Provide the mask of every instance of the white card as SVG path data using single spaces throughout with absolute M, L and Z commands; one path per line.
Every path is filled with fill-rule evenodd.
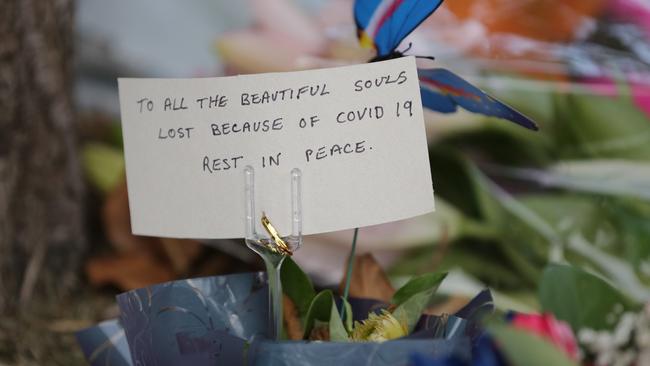
M 119 79 L 119 88 L 131 219 L 133 234 L 186 238 L 236 238 L 245 236 L 244 168 L 249 165 L 255 170 L 255 203 L 258 218 L 264 211 L 281 234 L 289 234 L 291 227 L 291 170 L 296 167 L 302 171 L 303 234 L 312 234 L 390 222 L 431 212 L 434 208 L 433 192 L 417 73 L 413 56 L 388 61 L 318 70 L 211 78 L 185 79 Z

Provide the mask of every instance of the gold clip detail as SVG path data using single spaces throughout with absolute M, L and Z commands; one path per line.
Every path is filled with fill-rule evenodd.
M 287 243 L 282 239 L 277 231 L 271 223 L 267 216 L 266 216 L 264 212 L 261 221 L 264 228 L 275 242 L 276 246 L 277 250 L 286 255 L 292 256 L 292 252 Z

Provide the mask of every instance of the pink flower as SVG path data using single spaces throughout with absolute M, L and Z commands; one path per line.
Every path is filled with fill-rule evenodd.
M 566 353 L 570 357 L 574 360 L 578 360 L 578 347 L 573 333 L 568 324 L 555 318 L 552 314 L 525 314 L 517 313 L 512 316 L 511 324 L 516 328 L 523 330 L 529 331 L 542 337 L 551 342 Z
M 644 30 L 650 38 L 650 3 L 642 0 L 613 0 L 609 3 L 610 9 L 610 14 L 613 14 L 617 18 L 635 23 Z

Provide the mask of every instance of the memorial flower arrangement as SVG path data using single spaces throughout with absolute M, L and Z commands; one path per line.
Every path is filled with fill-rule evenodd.
M 445 277 L 445 273 L 434 273 L 416 277 L 392 294 L 390 301 L 352 297 L 345 302 L 329 288 L 316 293 L 309 279 L 293 261 L 287 258 L 282 275 L 285 291 L 284 340 L 275 341 L 268 338 L 268 287 L 263 273 L 250 273 L 176 281 L 127 292 L 118 296 L 121 318 L 80 332 L 77 337 L 90 362 L 97 365 L 163 364 L 167 365 L 196 364 L 248 364 L 273 365 L 326 364 L 335 360 L 351 363 L 364 361 L 379 365 L 403 364 L 414 353 L 433 356 L 457 352 L 464 359 L 468 358 L 463 349 L 480 335 L 480 320 L 494 309 L 489 291 L 485 291 L 453 315 L 434 316 L 423 313 L 435 296 L 436 290 Z M 378 266 L 373 260 L 365 257 L 366 265 Z
M 176 281 L 127 292 L 118 296 L 121 318 L 78 332 L 78 339 L 91 365 L 161 364 L 165 365 L 196 364 L 288 365 L 369 362 L 376 365 L 492 365 L 628 365 L 647 359 L 650 350 L 648 338 L 649 309 L 627 299 L 608 284 L 595 276 L 568 266 L 547 267 L 539 298 L 547 312 L 541 314 L 512 312 L 506 314 L 495 311 L 494 300 L 489 290 L 484 290 L 452 314 L 432 314 L 430 305 L 436 303 L 436 290 L 446 277 L 445 273 L 432 273 L 414 277 L 395 292 L 371 256 L 363 256 L 356 261 L 368 273 L 375 273 L 371 280 L 385 291 L 359 290 L 355 292 L 385 299 L 353 297 L 344 302 L 331 288 L 315 292 L 308 276 L 289 258 L 282 272 L 285 293 L 283 340 L 275 341 L 268 338 L 268 287 L 263 273 L 249 273 Z M 597 303 L 586 312 L 579 296 L 607 295 L 607 304 Z M 360 288 L 369 280 L 358 274 L 353 287 Z M 563 281 L 564 286 L 555 286 L 556 281 Z
M 198 320 L 173 299 L 157 310 L 159 320 L 172 314 L 184 316 L 208 330 L 190 338 L 176 327 L 169 327 L 165 345 L 176 344 L 183 360 L 226 357 L 224 350 L 234 350 L 238 361 L 245 353 L 245 363 L 263 362 L 255 354 L 275 355 L 266 363 L 299 364 L 307 358 L 326 363 L 341 362 L 329 354 L 345 355 L 349 361 L 372 359 L 421 365 L 641 365 L 649 362 L 648 307 L 650 277 L 648 267 L 649 163 L 647 101 L 647 87 L 635 72 L 624 70 L 627 80 L 604 75 L 568 74 L 574 66 L 567 60 L 563 74 L 549 77 L 572 82 L 566 88 L 517 88 L 517 82 L 497 94 L 534 118 L 542 127 L 536 138 L 503 124 L 483 123 L 482 117 L 463 115 L 464 123 L 438 121 L 440 115 L 428 116 L 435 134 L 430 151 L 432 170 L 445 172 L 445 177 L 436 181 L 437 212 L 425 220 L 432 229 L 425 240 L 409 244 L 408 251 L 389 268 L 390 278 L 414 278 L 395 293 L 368 299 L 352 295 L 345 303 L 332 288 L 317 293 L 304 271 L 289 261 L 283 270 L 293 273 L 283 277 L 285 296 L 285 342 L 264 341 L 264 280 L 261 274 L 190 281 L 220 283 L 247 283 L 243 301 L 255 308 L 223 307 L 218 314 Z M 265 21 L 253 30 L 229 35 L 220 40 L 219 47 L 230 69 L 247 72 L 274 71 L 369 59 L 367 52 L 346 53 L 345 41 L 326 39 L 312 22 L 296 21 L 306 32 L 294 32 L 291 24 Z M 477 280 L 499 287 L 497 312 L 478 321 L 462 311 L 450 315 L 424 316 L 444 275 L 430 270 L 457 271 L 457 267 Z M 151 357 L 147 351 L 133 352 L 129 332 L 141 335 L 133 344 L 140 351 L 169 325 L 141 322 L 154 328 L 126 329 L 126 338 L 117 336 L 126 323 L 108 322 L 98 341 L 120 340 L 110 355 L 122 355 L 127 365 L 133 357 Z M 557 28 L 547 36 L 538 30 L 520 35 L 539 48 L 580 52 L 579 43 L 573 48 L 543 42 L 570 39 L 577 29 Z M 258 44 L 285 34 L 291 28 L 295 38 L 284 56 L 260 57 Z M 585 22 L 597 18 L 604 4 L 585 9 L 569 1 L 562 13 Z M 150 289 L 123 295 L 120 305 L 137 312 L 156 291 Z M 634 1 L 612 1 L 617 17 L 629 16 L 629 7 L 648 10 Z M 482 293 L 467 304 L 468 309 L 493 309 L 492 300 Z M 253 331 L 230 322 L 234 319 L 259 319 Z M 161 286 L 173 292 L 180 288 L 195 297 L 196 284 Z M 176 349 L 157 347 L 161 359 L 174 360 Z M 110 347 L 88 353 L 94 361 L 103 360 Z M 494 23 L 488 27 L 490 37 L 497 38 L 501 25 Z M 198 325 L 180 319 L 176 325 L 194 331 Z M 209 301 L 197 301 L 198 308 L 212 309 Z M 328 245 L 341 241 L 334 235 L 324 238 Z M 459 19 L 472 16 L 452 8 Z M 382 238 L 365 243 L 371 250 Z M 514 7 L 517 16 L 531 12 Z M 303 20 L 308 19 L 294 10 L 289 13 Z M 646 25 L 640 17 L 633 20 L 645 29 Z M 535 71 L 526 70 L 519 75 L 536 75 Z M 449 335 L 455 324 L 463 328 Z M 598 23 L 607 34 L 607 23 Z M 511 307 L 519 311 L 504 315 Z M 425 331 L 423 343 L 418 332 Z

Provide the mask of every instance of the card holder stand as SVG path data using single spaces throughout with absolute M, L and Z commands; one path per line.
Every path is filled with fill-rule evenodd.
M 281 251 L 273 237 L 264 233 L 258 233 L 257 224 L 262 218 L 258 218 L 255 203 L 255 180 L 254 167 L 246 166 L 244 170 L 245 182 L 245 242 L 248 247 L 262 257 L 266 266 L 269 288 L 269 337 L 276 340 L 280 339 L 282 327 L 282 290 L 280 274 L 281 267 L 286 255 Z M 301 182 L 301 171 L 295 167 L 290 173 L 291 185 L 291 235 L 281 237 L 291 252 L 299 249 L 303 242 L 302 231 Z

